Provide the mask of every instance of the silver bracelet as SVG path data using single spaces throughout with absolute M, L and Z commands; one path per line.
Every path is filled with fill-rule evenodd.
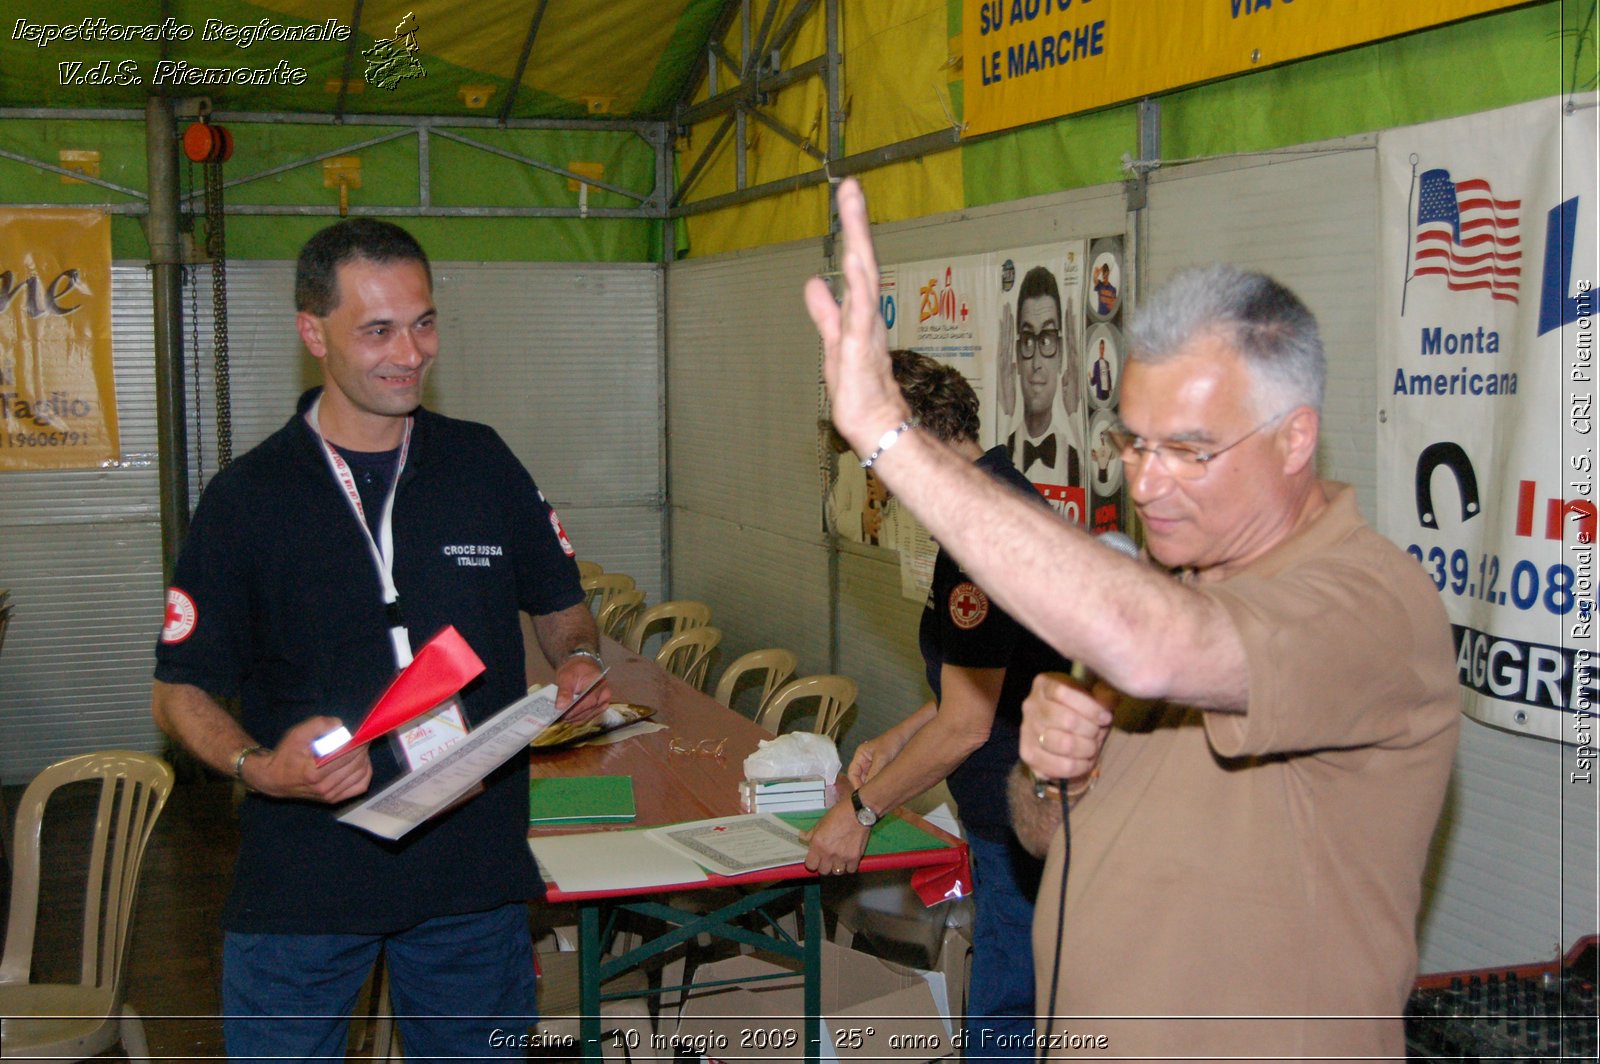
M 587 659 L 591 661 L 599 668 L 603 670 L 605 667 L 605 663 L 598 652 L 584 648 L 577 648 L 579 649 L 570 650 L 564 660 L 569 660 L 575 657 L 579 657 Z
M 920 418 L 914 416 L 902 422 L 896 427 L 885 432 L 878 442 L 876 450 L 868 457 L 860 462 L 862 469 L 870 469 L 881 457 L 888 450 L 906 433 L 920 425 Z
M 244 784 L 243 769 L 246 759 L 253 754 L 264 753 L 264 749 L 258 745 L 252 745 L 241 748 L 235 755 L 233 765 L 233 777 L 240 782 Z

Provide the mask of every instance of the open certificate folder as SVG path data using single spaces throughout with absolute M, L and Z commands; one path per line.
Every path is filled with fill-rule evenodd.
M 653 840 L 689 858 L 710 871 L 728 877 L 765 869 L 803 863 L 809 850 L 807 844 L 801 841 L 799 831 L 770 813 L 740 815 L 678 824 L 652 829 L 648 833 Z
M 561 715 L 556 706 L 556 687 L 552 684 L 529 693 L 487 720 L 418 769 L 405 774 L 378 793 L 361 800 L 340 814 L 338 820 L 385 838 L 398 839 L 460 798 L 506 761 L 526 748 L 530 740 Z

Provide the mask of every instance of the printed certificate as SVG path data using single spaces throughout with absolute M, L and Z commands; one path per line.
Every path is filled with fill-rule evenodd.
M 800 839 L 800 831 L 769 813 L 739 815 L 654 828 L 649 833 L 655 841 L 689 857 L 702 866 L 717 874 L 735 876 L 763 869 L 803 863 L 809 847 Z
M 466 794 L 499 766 L 526 747 L 532 739 L 562 714 L 556 707 L 556 686 L 549 684 L 517 700 L 414 771 L 405 774 L 378 793 L 357 802 L 339 816 L 339 820 L 385 838 L 398 839 Z

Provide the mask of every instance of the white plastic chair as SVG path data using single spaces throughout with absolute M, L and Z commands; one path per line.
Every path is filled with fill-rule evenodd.
M 71 1060 L 92 1058 L 120 1042 L 130 1060 L 148 1061 L 149 1051 L 141 1019 L 124 1001 L 126 960 L 142 857 L 154 826 L 171 790 L 175 776 L 169 766 L 153 756 L 129 751 L 108 751 L 72 757 L 45 768 L 27 787 L 17 807 L 10 907 L 4 955 L 0 962 L 0 1056 L 10 1059 L 27 1056 Z M 59 787 L 83 781 L 97 781 L 99 794 L 84 890 L 80 982 L 49 985 L 30 981 L 40 896 L 40 834 L 47 801 Z
M 702 602 L 687 600 L 671 600 L 647 608 L 635 619 L 623 644 L 633 651 L 639 654 L 652 629 L 660 625 L 669 625 L 668 637 L 675 636 L 691 628 L 709 625 L 711 616 L 710 607 Z
M 856 682 L 847 677 L 836 675 L 815 675 L 794 680 L 775 693 L 756 719 L 755 724 L 775 734 L 781 733 L 783 718 L 792 704 L 799 701 L 815 698 L 818 702 L 812 731 L 835 740 L 846 711 L 854 704 L 858 689 Z
M 761 693 L 754 712 L 746 715 L 753 717 L 758 716 L 780 686 L 792 677 L 799 661 L 793 652 L 782 648 L 767 648 L 750 652 L 740 657 L 725 669 L 717 684 L 714 697 L 719 703 L 734 709 L 733 702 L 742 680 L 751 673 L 762 673 Z
M 624 592 L 633 591 L 637 585 L 631 576 L 618 573 L 604 573 L 593 576 L 580 576 L 580 586 L 586 595 L 586 601 L 598 616 L 615 596 Z
M 643 607 L 645 593 L 636 589 L 613 594 L 599 611 L 596 623 L 600 633 L 620 642 L 625 637 L 636 616 Z
M 702 689 L 709 666 L 711 653 L 722 640 L 722 630 L 709 626 L 702 626 L 689 629 L 668 638 L 657 652 L 656 661 L 667 671 L 697 690 Z

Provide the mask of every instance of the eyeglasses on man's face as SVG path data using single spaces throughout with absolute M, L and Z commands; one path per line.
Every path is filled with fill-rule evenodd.
M 1106 431 L 1107 439 L 1117 448 L 1125 464 L 1141 463 L 1149 457 L 1156 457 L 1168 473 L 1178 479 L 1193 480 L 1204 476 L 1210 463 L 1284 417 L 1289 411 L 1284 411 L 1262 422 L 1231 443 L 1219 448 L 1207 448 L 1184 442 L 1149 442 L 1120 425 Z
M 1060 333 L 1058 329 L 1047 329 L 1036 333 L 1024 330 L 1019 334 L 1016 345 L 1019 358 L 1025 361 L 1031 361 L 1036 355 L 1050 360 L 1058 355 L 1060 348 Z

